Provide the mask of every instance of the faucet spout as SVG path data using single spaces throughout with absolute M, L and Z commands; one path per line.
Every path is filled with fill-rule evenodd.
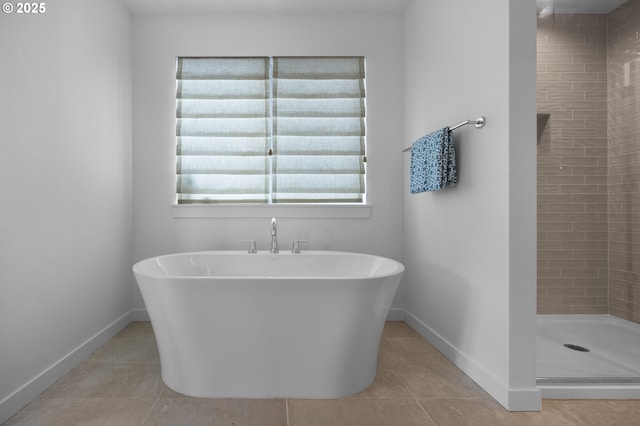
M 275 254 L 279 253 L 278 245 L 277 240 L 277 222 L 275 216 L 271 221 L 271 242 L 270 253 Z

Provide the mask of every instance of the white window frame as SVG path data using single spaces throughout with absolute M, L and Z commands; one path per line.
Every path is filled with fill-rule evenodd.
M 204 217 L 261 217 L 265 215 L 276 215 L 282 217 L 329 217 L 352 218 L 367 218 L 371 216 L 371 206 L 367 205 L 366 194 L 366 182 L 362 202 L 315 202 L 293 203 L 229 203 L 175 204 L 173 210 L 173 216 L 177 218 Z M 365 170 L 362 178 L 366 181 L 367 174 Z

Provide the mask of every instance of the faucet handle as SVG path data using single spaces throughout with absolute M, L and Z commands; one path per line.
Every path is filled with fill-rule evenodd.
M 294 240 L 292 244 L 292 248 L 291 252 L 297 254 L 301 253 L 301 248 L 300 250 L 301 244 L 301 243 L 305 243 L 308 241 L 304 240 Z
M 248 253 L 257 253 L 256 242 L 255 240 L 242 240 L 242 242 L 249 243 L 248 246 Z

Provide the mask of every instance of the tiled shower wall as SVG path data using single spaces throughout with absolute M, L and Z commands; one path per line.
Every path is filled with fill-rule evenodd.
M 552 15 L 538 22 L 538 57 L 537 88 L 539 127 L 546 125 L 538 141 L 538 313 L 608 313 L 607 216 L 607 144 L 606 15 Z
M 636 81 L 640 76 L 636 70 L 640 51 L 640 0 L 632 0 L 620 9 L 608 15 L 556 15 L 539 22 L 538 37 L 538 259 L 538 313 L 605 313 L 640 322 L 640 198 L 640 90 Z
M 638 63 L 640 56 L 640 1 L 633 0 L 609 15 L 608 30 L 608 58 L 609 158 L 609 304 L 609 312 L 613 315 L 640 323 L 640 122 L 640 67 Z

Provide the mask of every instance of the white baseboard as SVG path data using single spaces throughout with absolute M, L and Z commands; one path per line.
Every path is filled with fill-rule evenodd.
M 541 391 L 536 387 L 529 389 L 512 389 L 494 375 L 465 354 L 461 352 L 420 320 L 409 312 L 403 311 L 405 321 L 417 332 L 434 346 L 453 363 L 509 411 L 541 411 Z
M 132 311 L 117 319 L 102 330 L 94 335 L 72 351 L 1 401 L 0 402 L 0 424 L 6 421 L 57 381 L 87 358 L 95 351 L 105 344 L 119 332 L 132 322 L 133 318 Z

